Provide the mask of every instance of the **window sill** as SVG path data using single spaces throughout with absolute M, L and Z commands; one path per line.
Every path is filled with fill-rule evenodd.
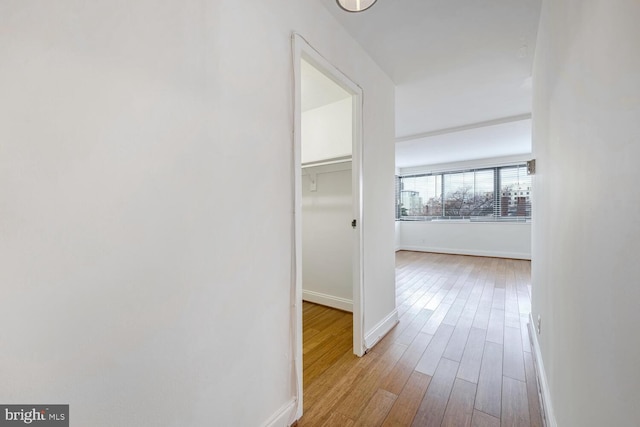
M 435 219 L 431 220 L 413 219 L 396 219 L 396 222 L 405 223 L 421 223 L 428 224 L 426 223 L 449 224 L 498 224 L 527 225 L 532 223 L 532 219 L 524 220 L 482 220 L 460 219 Z

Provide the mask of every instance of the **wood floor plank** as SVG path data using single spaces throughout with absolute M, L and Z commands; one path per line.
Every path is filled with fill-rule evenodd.
M 417 411 L 423 399 L 425 393 L 430 383 L 432 377 L 413 370 L 413 372 L 395 402 L 383 424 L 384 427 L 400 427 L 409 426 L 414 418 Z
M 497 263 L 495 275 L 495 287 L 499 289 L 504 289 L 506 286 L 506 263 L 509 261 L 505 259 L 497 259 L 496 262 Z
M 520 328 L 520 316 L 519 312 L 511 312 L 507 310 L 505 310 L 505 320 L 504 318 L 505 327 Z
M 540 405 L 540 402 L 538 393 L 537 382 L 532 353 L 524 353 L 528 402 L 531 427 L 543 427 Z
M 348 369 L 339 372 L 340 376 L 335 378 L 333 382 L 327 382 L 323 387 L 317 386 L 314 393 L 306 393 L 304 401 L 305 409 L 305 414 L 302 419 L 310 425 L 320 425 L 330 416 L 334 409 L 351 390 L 354 383 L 359 379 L 366 376 L 372 366 L 378 363 L 379 356 L 375 355 L 366 355 L 368 357 L 358 358 L 350 365 Z
M 503 350 L 501 345 L 486 341 L 485 345 L 483 357 L 479 378 L 475 406 L 476 409 L 496 417 L 501 417 L 502 367 Z
M 334 340 L 326 345 L 327 351 L 322 353 L 319 351 L 315 354 L 323 354 L 318 358 L 312 363 L 302 365 L 305 373 L 303 379 L 305 385 L 310 385 L 339 359 L 346 353 L 351 353 L 352 347 L 352 338 L 348 335 L 345 334 L 334 338 Z M 311 360 L 311 357 L 306 358 Z M 308 356 L 314 356 L 313 354 Z
M 358 358 L 350 351 L 346 353 L 328 369 L 323 372 L 316 380 L 310 383 L 304 383 L 304 410 L 306 411 L 314 404 L 318 403 L 325 394 L 334 389 L 339 390 L 342 381 L 344 377 L 349 377 L 360 370 L 367 366 L 377 358 L 377 354 L 367 358 Z M 303 380 L 306 375 L 303 371 Z
M 486 330 L 488 328 L 489 318 L 491 313 L 491 309 L 493 294 L 493 289 L 492 285 L 485 284 L 483 287 L 482 294 L 480 300 L 474 320 L 473 327 Z
M 528 329 L 528 321 L 529 323 L 528 315 L 522 315 L 521 318 L 521 327 L 520 325 L 523 351 L 531 353 L 532 350 L 530 340 Z
M 329 350 L 329 349 L 326 343 L 329 342 L 333 345 L 339 340 L 349 336 L 352 330 L 352 321 L 350 316 L 343 319 L 337 320 L 322 331 L 314 336 L 314 338 L 307 343 L 308 347 L 306 354 L 303 349 L 303 355 L 308 355 L 305 361 L 306 364 L 313 363 L 325 352 Z M 317 347 L 318 347 L 318 351 L 312 351 Z
M 303 357 L 304 413 L 297 426 L 344 426 L 365 425 L 406 426 L 411 425 L 498 427 L 508 425 L 528 425 L 542 427 L 535 375 L 527 328 L 530 308 L 530 261 L 400 251 L 396 255 L 396 298 L 400 323 L 361 359 L 352 354 L 352 319 L 351 314 L 314 304 L 303 302 Z
M 435 285 L 437 277 L 433 276 L 429 276 L 424 279 L 418 281 L 409 287 L 396 294 L 396 303 L 398 307 L 399 317 L 402 318 L 406 312 L 410 315 L 414 315 L 427 303 L 431 296 L 431 291 Z M 421 305 L 416 303 L 421 302 Z
M 476 390 L 476 384 L 471 383 L 460 379 L 456 379 L 447 406 L 442 424 L 442 427 L 470 427 L 474 409 L 474 405 Z
M 425 324 L 421 331 L 428 334 L 435 335 L 436 331 L 441 325 L 444 318 L 451 307 L 451 304 L 440 304 L 436 309 Z
M 354 376 L 362 375 L 366 375 L 366 368 L 367 364 L 362 364 L 359 370 L 351 370 L 345 374 L 347 375 L 339 380 L 334 385 L 324 389 L 314 397 L 306 396 L 304 402 L 304 414 L 300 421 L 302 421 L 301 427 L 308 425 L 312 426 L 321 425 L 335 412 L 335 408 L 348 393 Z M 376 357 L 366 357 L 368 362 L 376 360 Z
M 529 427 L 530 423 L 528 401 L 526 383 L 504 376 L 502 390 L 502 406 L 501 427 Z
M 477 410 L 474 410 L 474 412 L 471 427 L 501 427 L 500 419 L 487 414 Z
M 401 344 L 397 340 L 401 333 L 398 332 L 398 325 L 394 326 L 390 332 L 385 335 L 373 348 L 369 350 L 369 353 L 373 353 L 381 355 L 385 354 L 392 345 L 397 344 Z M 403 344 L 405 348 L 409 345 Z
M 505 289 L 496 287 L 494 290 L 493 298 L 492 303 L 492 309 L 505 311 Z
M 475 312 L 481 300 L 482 295 L 483 291 L 483 281 L 481 280 L 479 275 L 475 282 L 472 281 L 468 282 L 467 286 L 472 286 L 469 297 L 468 296 L 467 303 L 464 309 L 471 309 Z
M 415 370 L 422 373 L 433 376 L 436 370 L 452 334 L 454 329 L 453 326 L 443 324 L 438 329 L 430 342 L 416 366 Z
M 351 427 L 356 425 L 355 421 L 347 417 L 342 414 L 335 412 L 334 411 L 322 425 L 322 427 Z
M 318 311 L 317 315 L 308 321 L 305 326 L 309 328 L 315 328 L 313 329 L 323 330 L 337 319 L 341 317 L 342 312 L 336 310 L 332 310 L 327 307 L 321 307 Z
M 504 337 L 503 358 L 503 375 L 521 381 L 526 381 L 525 374 L 524 359 L 522 347 L 522 340 L 520 328 L 505 327 Z
M 397 343 L 409 345 L 416 337 L 420 332 L 424 325 L 429 319 L 433 312 L 430 310 L 425 309 L 421 309 L 417 316 L 413 318 L 407 327 L 403 329 L 401 333 L 396 340 Z
M 413 421 L 412 426 L 419 427 L 423 427 L 440 426 L 442 422 L 453 385 L 459 364 L 456 362 L 442 358 L 434 375 Z
M 343 331 L 347 329 L 351 330 L 352 326 L 352 315 L 349 313 L 341 312 L 336 310 L 337 314 L 330 317 L 326 317 L 324 321 L 320 324 L 316 324 L 312 326 L 305 325 L 304 327 L 313 331 L 317 330 L 321 331 L 313 334 L 311 339 L 304 339 L 308 337 L 303 329 L 303 342 L 304 346 L 303 350 L 303 354 L 308 354 L 317 347 L 322 347 L 325 342 L 332 339 L 332 337 L 339 335 L 343 335 Z
M 400 394 L 409 378 L 414 371 L 417 364 L 431 340 L 433 337 L 427 334 L 420 333 L 405 352 L 393 369 L 389 372 L 382 382 L 382 388 L 396 395 Z
M 527 286 L 523 286 L 518 288 L 517 294 L 518 302 L 519 313 L 522 315 L 528 315 L 531 311 L 531 307 L 530 294 Z
M 454 302 L 441 323 L 454 326 L 458 325 L 457 324 L 460 316 L 463 310 L 466 303 L 466 298 L 457 298 Z
M 464 311 L 458 320 L 453 333 L 445 350 L 443 357 L 459 362 L 461 361 L 467 341 L 475 313 L 475 311 Z
M 338 398 L 347 393 L 351 383 L 364 374 L 378 358 L 377 354 L 366 358 L 358 358 L 353 355 L 344 355 L 341 359 L 342 364 L 335 364 L 321 375 L 316 381 L 311 384 L 304 387 L 304 411 L 311 411 L 316 405 L 323 410 L 328 409 L 336 403 Z
M 450 286 L 449 291 L 441 303 L 446 304 L 453 306 L 458 298 L 464 284 L 464 280 L 459 277 L 455 278 L 453 277 L 448 278 L 448 283 L 451 283 L 451 288 Z
M 504 320 L 505 314 L 504 310 L 496 309 L 491 309 L 486 339 L 488 341 L 499 344 L 503 344 L 504 340 Z
M 482 329 L 472 328 L 467 341 L 457 376 L 459 378 L 476 384 L 478 381 L 484 351 L 486 331 Z
M 406 346 L 397 344 L 393 344 L 386 353 L 379 357 L 377 362 L 373 364 L 371 369 L 363 376 L 357 379 L 347 393 L 334 409 L 353 419 L 358 419 L 367 403 L 376 392 L 385 376 L 390 372 L 406 350 Z
M 435 311 L 441 304 L 444 299 L 447 295 L 450 289 L 450 285 L 448 282 L 446 277 L 440 277 L 436 284 L 439 288 L 438 292 L 431 298 L 424 308 L 430 309 Z
M 382 425 L 387 415 L 397 399 L 397 395 L 394 394 L 382 389 L 378 389 L 365 408 L 356 423 L 356 426 L 363 427 L 374 427 Z

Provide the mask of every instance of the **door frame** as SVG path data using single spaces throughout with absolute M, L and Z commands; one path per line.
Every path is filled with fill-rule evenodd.
M 293 207 L 294 217 L 294 265 L 295 285 L 293 291 L 293 304 L 296 322 L 295 337 L 296 346 L 294 360 L 299 401 L 297 419 L 302 415 L 302 241 L 302 195 L 301 172 L 302 165 L 301 152 L 301 59 L 307 61 L 345 90 L 352 95 L 352 181 L 353 217 L 357 222 L 354 232 L 352 265 L 353 273 L 353 352 L 358 356 L 363 356 L 365 352 L 364 331 L 364 304 L 363 241 L 364 232 L 363 209 L 362 139 L 363 131 L 363 89 L 345 74 L 332 64 L 300 35 L 293 32 L 292 38 L 293 73 L 294 87 L 293 93 L 294 101 L 293 169 L 294 187 Z

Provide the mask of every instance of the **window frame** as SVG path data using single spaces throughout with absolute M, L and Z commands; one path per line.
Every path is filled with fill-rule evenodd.
M 526 162 L 519 161 L 509 164 L 503 164 L 499 166 L 485 166 L 481 167 L 452 169 L 430 172 L 401 174 L 395 176 L 396 189 L 395 204 L 396 221 L 419 222 L 447 222 L 530 223 L 532 219 L 532 180 L 526 169 Z M 445 215 L 447 199 L 446 176 L 458 174 L 473 173 L 474 186 L 472 196 L 474 201 L 478 194 L 476 188 L 476 177 L 478 172 L 483 172 L 491 170 L 493 174 L 492 214 L 488 215 Z M 403 215 L 402 192 L 417 191 L 404 189 L 404 180 L 408 178 L 418 178 L 432 176 L 441 182 L 440 201 L 440 215 Z M 519 169 L 516 173 L 517 189 L 502 189 L 502 170 Z M 512 199 L 525 198 L 524 207 Z M 503 193 L 513 193 L 515 196 L 504 196 Z M 509 199 L 505 207 L 503 207 L 505 197 Z M 520 176 L 520 170 L 524 171 L 524 175 Z M 517 193 L 527 193 L 521 195 Z M 524 215 L 520 214 L 524 210 Z

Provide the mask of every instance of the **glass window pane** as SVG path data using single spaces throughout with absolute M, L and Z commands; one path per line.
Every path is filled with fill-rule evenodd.
M 429 186 L 429 190 L 426 201 L 425 206 L 425 215 L 432 217 L 438 217 L 442 216 L 442 175 L 434 175 L 429 177 L 431 180 Z
M 531 176 L 526 174 L 526 166 L 517 166 L 515 167 L 506 167 L 500 169 L 500 217 L 520 217 L 531 218 Z
M 401 216 L 437 216 L 441 215 L 440 199 L 441 189 L 441 177 L 438 175 L 423 176 L 407 177 L 401 178 L 400 205 L 400 212 Z
M 443 219 L 504 220 L 522 220 L 531 218 L 531 177 L 526 174 L 526 165 L 521 165 L 464 171 L 446 172 L 442 174 L 402 177 L 398 179 L 397 200 L 397 214 L 399 218 L 415 220 Z
M 480 170 L 475 172 L 475 181 L 473 202 L 471 208 L 470 216 L 493 216 L 494 212 L 494 169 L 487 169 L 485 170 Z
M 445 215 L 449 217 L 458 217 L 463 218 L 467 217 L 488 216 L 492 216 L 494 201 L 493 195 L 494 183 L 494 169 L 480 170 L 445 174 Z
M 423 205 L 422 198 L 420 194 L 420 190 L 423 186 L 420 181 L 419 177 L 407 177 L 402 179 L 402 184 L 400 194 L 400 204 L 401 216 L 412 216 L 421 215 Z

